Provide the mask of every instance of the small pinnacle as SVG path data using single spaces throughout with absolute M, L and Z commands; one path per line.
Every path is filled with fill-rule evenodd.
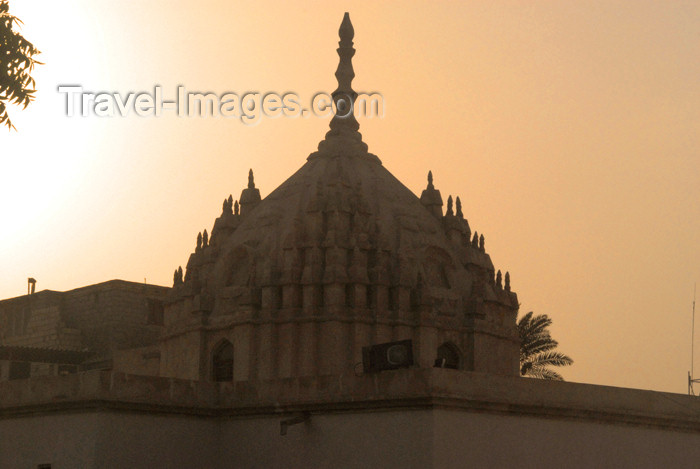
M 453 214 L 454 216 L 453 209 L 453 200 L 451 195 L 448 196 L 447 205 L 447 210 L 446 215 L 452 216 Z
M 472 246 L 476 248 L 478 248 L 479 239 L 478 238 L 478 234 L 475 230 L 472 240 Z
M 479 239 L 479 247 L 481 251 L 484 251 L 485 249 L 485 239 L 483 235 L 484 234 L 482 234 Z
M 197 237 L 197 243 L 196 247 L 197 251 L 201 250 L 202 246 L 202 242 L 203 238 L 202 237 L 202 233 L 200 232 Z
M 503 288 L 502 283 L 502 274 L 500 270 L 499 269 L 496 275 L 496 284 L 499 289 L 501 289 Z
M 428 174 L 428 188 L 433 188 L 433 178 L 432 171 L 429 171 Z
M 506 272 L 505 275 L 505 289 L 506 291 L 510 291 L 511 287 L 510 286 L 510 276 L 509 272 Z
M 457 196 L 456 199 L 456 213 L 457 217 L 462 218 L 463 218 L 462 208 L 461 201 L 459 196 Z
M 207 247 L 209 242 L 209 238 L 207 230 L 205 229 L 203 232 L 203 236 L 202 243 L 203 247 Z
M 248 188 L 255 188 L 254 178 L 252 169 L 249 170 L 248 181 Z
M 237 199 L 234 204 L 234 213 L 235 215 L 239 215 L 239 203 Z

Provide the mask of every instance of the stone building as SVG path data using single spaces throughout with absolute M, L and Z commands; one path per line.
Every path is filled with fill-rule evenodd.
M 162 332 L 163 320 L 163 303 L 169 289 L 161 286 L 141 284 L 119 280 L 114 280 L 65 292 L 47 290 L 0 301 L 0 380 L 29 378 L 35 376 L 63 374 L 80 370 L 111 368 L 114 355 L 121 350 L 147 346 L 156 344 Z
M 263 200 L 251 174 L 238 202 L 227 197 L 210 233 L 203 230 L 185 268 L 176 269 L 172 289 L 114 281 L 62 293 L 47 291 L 0 302 L 0 363 L 30 363 L 29 377 L 14 364 L 0 390 L 0 468 L 148 468 L 311 467 L 315 468 L 588 467 L 677 467 L 700 459 L 700 403 L 691 396 L 528 379 L 518 377 L 517 299 L 507 274 L 496 271 L 485 249 L 485 239 L 467 224 L 459 198 L 443 200 L 429 172 L 427 187 L 418 198 L 393 177 L 363 142 L 354 115 L 332 118 L 329 132 L 299 170 Z M 357 96 L 352 89 L 353 30 L 347 13 L 341 24 L 335 102 Z
M 510 289 L 509 274 L 496 273 L 484 245 L 484 236 L 473 232 L 463 214 L 460 199 L 448 198 L 444 214 L 441 194 L 433 185 L 432 173 L 420 199 L 396 179 L 363 142 L 353 113 L 345 117 L 335 116 L 324 139 L 297 172 L 262 200 L 250 170 L 248 187 L 241 192 L 240 201 L 224 200 L 222 215 L 215 221 L 210 237 L 206 231 L 198 236 L 197 246 L 188 261 L 182 282 L 177 271 L 174 287 L 165 306 L 165 332 L 161 342 L 161 375 L 189 379 L 212 379 L 219 353 L 233 356 L 233 381 L 323 375 L 350 372 L 362 361 L 362 348 L 371 344 L 411 339 L 417 367 L 430 368 L 441 358 L 453 368 L 509 375 L 518 374 L 517 297 Z M 352 89 L 353 28 L 346 15 L 340 29 L 338 87 L 333 96 L 335 101 L 358 96 Z

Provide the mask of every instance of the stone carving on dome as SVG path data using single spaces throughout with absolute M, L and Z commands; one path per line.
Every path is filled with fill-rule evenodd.
M 411 338 L 418 344 L 418 366 L 433 366 L 439 343 L 453 341 L 463 357 L 460 367 L 517 374 L 517 338 L 515 323 L 518 305 L 517 296 L 510 289 L 510 274 L 494 282 L 494 267 L 485 249 L 484 236 L 470 230 L 460 198 L 448 197 L 444 216 L 442 198 L 429 171 L 427 186 L 419 198 L 401 183 L 367 150 L 352 112 L 346 117 L 335 116 L 323 141 L 298 171 L 263 199 L 250 169 L 247 184 L 238 201 L 228 196 L 210 234 L 198 234 L 196 248 L 188 260 L 186 274 L 176 271 L 170 301 L 166 309 L 166 339 L 187 333 L 196 334 L 203 348 L 212 347 L 207 334 L 227 334 L 234 347 L 245 347 L 252 363 L 263 366 L 259 372 L 250 364 L 244 372 L 234 368 L 234 379 L 276 376 L 275 364 L 292 354 L 284 373 L 295 375 L 330 373 L 334 370 L 353 370 L 363 346 L 375 341 Z M 334 102 L 355 95 L 352 86 L 353 31 L 347 13 L 340 28 L 338 87 L 333 94 Z M 498 351 L 489 356 L 476 350 L 481 344 L 497 344 Z M 204 358 L 191 364 L 192 369 L 207 365 Z

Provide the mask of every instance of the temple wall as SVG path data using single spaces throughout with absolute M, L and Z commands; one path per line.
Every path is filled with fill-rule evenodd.
M 159 375 L 165 377 L 171 377 L 195 380 L 199 379 L 200 371 L 200 359 L 201 333 L 197 330 L 169 338 L 161 344 L 160 370 Z
M 0 468 L 17 469 L 49 464 L 53 468 L 118 469 L 183 468 L 204 467 L 208 469 L 291 467 L 335 468 L 389 468 L 444 469 L 470 467 L 605 467 L 628 468 L 691 467 L 700 459 L 700 404 L 696 398 L 674 394 L 468 373 L 449 370 L 402 370 L 363 377 L 344 376 L 282 380 L 219 386 L 206 383 L 98 372 L 0 384 Z M 282 422 L 305 415 L 287 428 L 286 435 L 281 434 Z

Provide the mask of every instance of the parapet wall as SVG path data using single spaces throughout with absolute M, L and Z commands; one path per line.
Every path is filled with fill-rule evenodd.
M 251 382 L 215 383 L 133 375 L 104 371 L 93 371 L 64 376 L 51 376 L 0 383 L 0 416 L 15 415 L 68 408 L 99 407 L 170 413 L 186 413 L 204 415 L 272 415 L 299 412 L 351 411 L 390 408 L 440 408 L 514 415 L 528 415 L 544 418 L 588 421 L 654 427 L 700 433 L 700 399 L 684 395 L 574 383 L 545 381 L 523 378 L 498 376 L 436 368 L 388 371 L 364 376 L 328 376 Z
M 383 372 L 366 376 L 331 376 L 220 384 L 96 371 L 58 377 L 46 377 L 0 383 L 0 468 L 17 469 L 49 463 L 56 467 L 148 469 L 152 467 L 225 469 L 231 467 L 398 468 L 539 467 L 681 467 L 700 459 L 700 405 L 697 398 L 665 393 L 487 375 L 444 369 L 410 369 Z

